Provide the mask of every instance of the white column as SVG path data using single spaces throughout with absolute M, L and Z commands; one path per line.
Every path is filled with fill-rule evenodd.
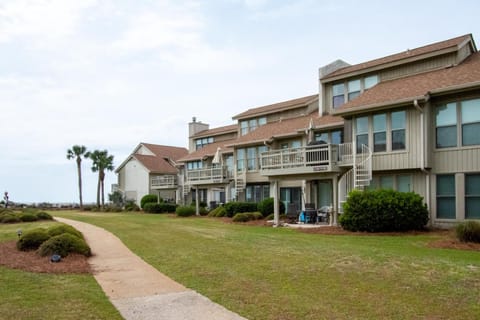
M 278 186 L 278 181 L 274 181 L 273 184 L 273 192 L 274 210 L 274 227 L 278 227 L 279 225 L 279 220 L 280 210 L 279 205 Z
M 337 225 L 337 221 L 339 205 L 338 188 L 339 190 L 338 182 L 338 178 L 336 175 L 333 179 L 333 187 L 332 185 L 333 193 L 333 204 L 331 208 L 329 223 L 332 227 Z
M 197 216 L 200 215 L 199 196 L 199 191 L 198 186 L 195 186 L 196 194 L 196 214 Z

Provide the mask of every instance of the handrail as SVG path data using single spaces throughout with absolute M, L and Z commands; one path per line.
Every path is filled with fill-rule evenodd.
M 263 152 L 261 153 L 260 158 L 261 170 L 281 169 L 288 168 L 301 167 L 336 164 L 338 160 L 338 145 L 326 144 L 324 145 L 305 146 L 303 147 L 274 150 Z

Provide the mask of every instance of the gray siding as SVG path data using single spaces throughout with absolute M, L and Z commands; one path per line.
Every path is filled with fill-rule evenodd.
M 465 149 L 461 148 L 460 149 L 442 150 L 437 150 L 433 153 L 434 155 L 434 166 L 433 173 L 444 173 L 467 172 L 476 172 L 480 171 L 480 147 L 479 147 Z

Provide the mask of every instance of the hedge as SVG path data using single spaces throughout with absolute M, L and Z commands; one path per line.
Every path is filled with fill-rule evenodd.
M 257 208 L 258 206 L 258 211 L 262 213 L 263 217 L 267 217 L 268 216 L 274 212 L 274 199 L 272 198 L 267 198 L 262 201 L 258 203 Z M 279 200 L 279 204 L 280 214 L 284 214 L 285 212 L 285 206 L 283 202 Z
M 35 250 L 39 248 L 41 244 L 50 238 L 50 236 L 46 230 L 42 228 L 36 228 L 38 229 L 33 229 L 24 233 L 19 239 L 16 244 L 17 248 L 22 251 Z
M 236 214 L 238 213 L 253 212 L 257 211 L 257 203 L 243 202 L 229 202 L 224 205 L 227 217 L 232 217 Z
M 420 195 L 412 192 L 405 193 L 392 190 L 371 190 L 361 191 L 355 190 L 350 193 L 344 206 L 344 212 L 340 217 L 340 224 L 344 229 L 352 231 L 383 232 L 397 231 L 420 230 L 424 229 L 428 221 L 428 212 L 427 207 Z
M 78 253 L 87 256 L 91 256 L 91 249 L 84 240 L 73 235 L 69 233 L 65 233 L 52 237 L 41 244 L 39 248 L 38 253 L 42 256 L 57 254 L 64 257 L 71 253 Z
M 176 204 L 166 203 L 146 203 L 144 206 L 144 212 L 149 213 L 174 213 L 176 210 L 177 206 Z
M 145 205 L 147 203 L 158 203 L 158 196 L 156 195 L 151 194 L 147 194 L 141 198 L 140 205 L 143 210 Z
M 476 221 L 468 221 L 461 223 L 456 226 L 456 235 L 459 240 L 463 242 L 473 242 L 480 243 L 480 223 Z

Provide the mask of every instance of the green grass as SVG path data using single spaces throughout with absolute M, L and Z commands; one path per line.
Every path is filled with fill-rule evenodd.
M 43 274 L 14 270 L 0 266 L 0 319 L 104 319 L 122 319 L 119 313 L 110 303 L 100 287 L 91 275 L 67 275 Z M 38 227 L 48 227 L 56 222 L 35 222 L 16 224 L 0 224 L 0 242 L 13 240 L 17 238 L 16 231 L 21 228 L 23 232 Z
M 105 228 L 116 234 L 132 250 L 163 273 L 249 319 L 480 319 L 480 252 L 437 249 L 426 246 L 437 236 L 431 235 L 407 236 L 335 236 L 304 234 L 292 229 L 257 227 L 227 224 L 211 218 L 178 218 L 162 215 L 55 212 L 56 215 L 88 222 Z

